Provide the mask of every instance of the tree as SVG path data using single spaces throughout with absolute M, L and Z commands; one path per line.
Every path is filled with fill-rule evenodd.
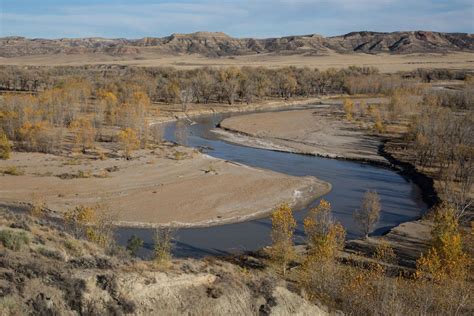
M 285 68 L 278 71 L 274 80 L 276 81 L 276 87 L 280 96 L 286 99 L 288 99 L 294 94 L 296 90 L 298 85 L 293 73 L 291 69 L 289 68 Z
M 4 133 L 3 129 L 0 128 L 0 159 L 4 159 L 5 160 L 10 158 L 11 150 L 11 146 L 6 134 Z
M 364 195 L 360 208 L 354 212 L 354 218 L 359 226 L 359 227 L 365 238 L 367 238 L 369 233 L 372 231 L 380 216 L 381 206 L 380 199 L 376 191 L 368 190 Z
M 163 92 L 165 101 L 168 103 L 172 103 L 178 101 L 180 98 L 180 93 L 181 89 L 180 88 L 180 84 L 178 80 L 173 78 L 174 79 L 171 79 L 167 80 L 163 88 L 164 90 Z
M 114 243 L 114 228 L 112 214 L 105 209 L 102 205 L 88 206 L 81 205 L 65 212 L 63 219 L 67 227 L 76 238 L 84 238 L 99 245 L 100 246 L 110 248 Z
M 230 67 L 225 69 L 220 70 L 218 74 L 218 78 L 220 83 L 221 91 L 221 97 L 227 101 L 231 105 L 233 104 L 239 87 L 239 79 L 241 75 L 240 69 L 236 67 Z
M 135 131 L 131 128 L 127 128 L 122 130 L 118 133 L 118 138 L 121 145 L 124 151 L 124 156 L 127 160 L 131 159 L 131 153 L 139 148 L 140 142 Z
M 205 68 L 206 69 L 198 69 L 196 75 L 192 80 L 192 84 L 198 104 L 202 102 L 206 104 L 210 101 L 215 89 L 215 82 L 214 77 L 210 74 L 210 70 Z
M 270 251 L 270 256 L 275 264 L 282 272 L 285 276 L 288 264 L 295 256 L 295 251 L 293 245 L 293 235 L 296 227 L 296 223 L 291 209 L 287 203 L 283 203 L 274 210 L 272 214 L 272 230 L 271 234 L 272 240 L 272 245 Z
M 304 229 L 307 237 L 308 249 L 308 257 L 310 261 L 331 260 L 335 258 L 337 251 L 343 248 L 345 240 L 345 231 L 340 223 L 336 223 L 331 214 L 331 206 L 329 202 L 323 199 L 322 199 L 317 207 L 314 208 L 309 211 L 307 216 L 304 220 Z
M 180 99 L 182 107 L 182 110 L 185 114 L 187 110 L 189 103 L 192 102 L 192 101 L 194 97 L 194 90 L 193 86 L 189 83 L 183 84 L 184 87 L 185 88 L 180 91 Z
M 75 135 L 74 143 L 75 147 L 80 148 L 85 155 L 87 149 L 92 148 L 93 146 L 96 132 L 92 125 L 91 121 L 85 118 L 79 118 L 71 123 L 70 128 Z
M 107 123 L 111 125 L 115 125 L 117 122 L 117 116 L 118 100 L 116 96 L 113 92 L 107 91 L 99 91 L 99 96 L 100 102 L 105 110 L 105 119 Z
M 459 224 L 454 207 L 444 202 L 436 208 L 434 219 L 434 226 L 431 233 L 432 237 L 431 243 L 431 247 L 427 253 L 421 256 L 417 263 L 417 276 L 423 278 L 431 278 L 438 283 L 449 279 L 456 280 L 462 280 L 467 276 L 470 259 L 463 249 L 462 238 L 459 228 Z
M 137 235 L 133 235 L 128 239 L 126 248 L 132 256 L 136 256 L 141 247 L 143 246 L 144 242 L 142 238 L 135 236 Z
M 346 119 L 350 121 L 353 119 L 354 105 L 353 101 L 350 99 L 346 98 L 343 102 L 343 108 L 346 115 Z

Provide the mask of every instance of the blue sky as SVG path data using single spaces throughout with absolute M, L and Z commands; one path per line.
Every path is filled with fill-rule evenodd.
M 175 33 L 188 33 L 198 31 L 221 31 L 236 37 L 269 37 L 318 33 L 326 36 L 343 34 L 352 31 L 368 30 L 375 31 L 424 30 L 474 33 L 474 15 L 473 0 L 317 0 L 200 0 L 196 1 L 182 0 L 162 0 L 154 1 L 148 0 L 126 1 L 99 0 L 95 1 L 75 0 L 0 0 L 0 36 L 17 35 L 36 38 L 87 37 L 91 36 L 138 38 L 148 36 L 160 37 Z

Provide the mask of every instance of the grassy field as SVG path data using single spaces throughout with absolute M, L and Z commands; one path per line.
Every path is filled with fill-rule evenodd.
M 458 52 L 460 53 L 436 54 L 419 54 L 399 55 L 379 54 L 375 55 L 359 53 L 355 54 L 335 54 L 315 56 L 299 55 L 291 55 L 285 56 L 270 54 L 264 54 L 230 57 L 210 58 L 199 55 L 179 55 L 175 56 L 150 54 L 116 56 L 93 54 L 82 54 L 66 55 L 62 54 L 52 55 L 29 56 L 13 58 L 0 58 L 0 65 L 41 65 L 45 66 L 62 65 L 109 64 L 144 66 L 171 66 L 181 69 L 188 69 L 206 66 L 216 67 L 233 66 L 263 66 L 271 68 L 277 68 L 285 66 L 309 67 L 324 70 L 330 68 L 343 68 L 352 65 L 378 67 L 381 72 L 388 73 L 413 70 L 419 68 L 474 69 L 474 53 L 468 52 Z

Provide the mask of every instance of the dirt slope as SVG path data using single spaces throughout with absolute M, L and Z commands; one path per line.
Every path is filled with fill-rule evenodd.
M 76 239 L 50 225 L 48 221 L 15 215 L 0 209 L 0 315 L 9 315 L 184 315 L 321 315 L 327 314 L 322 308 L 310 303 L 297 294 L 289 291 L 285 283 L 273 278 L 268 272 L 248 267 L 244 269 L 237 265 L 217 259 L 209 260 L 173 260 L 169 268 L 158 267 L 152 262 L 147 262 L 122 256 L 109 256 L 101 249 L 92 244 Z M 7 231 L 11 233 L 26 235 L 28 239 L 18 248 L 6 247 L 4 235 Z

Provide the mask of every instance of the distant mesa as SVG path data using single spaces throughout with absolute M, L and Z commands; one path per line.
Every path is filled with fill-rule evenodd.
M 234 38 L 222 32 L 197 32 L 189 34 L 180 34 L 176 33 L 166 37 L 147 37 L 139 39 L 110 39 L 97 37 L 85 38 L 33 39 L 17 36 L 12 36 L 0 38 L 0 56 L 4 58 L 38 55 L 67 54 L 100 54 L 113 56 L 151 54 L 161 55 L 172 54 L 197 54 L 210 57 L 249 55 L 258 53 L 279 54 L 321 54 L 338 53 L 342 54 L 363 53 L 377 54 L 381 53 L 398 54 L 425 53 L 443 53 L 461 51 L 474 51 L 474 35 L 465 33 L 447 33 L 424 31 L 415 31 L 384 33 L 380 32 L 360 31 L 338 36 L 326 37 L 316 34 L 261 39 L 253 38 Z

